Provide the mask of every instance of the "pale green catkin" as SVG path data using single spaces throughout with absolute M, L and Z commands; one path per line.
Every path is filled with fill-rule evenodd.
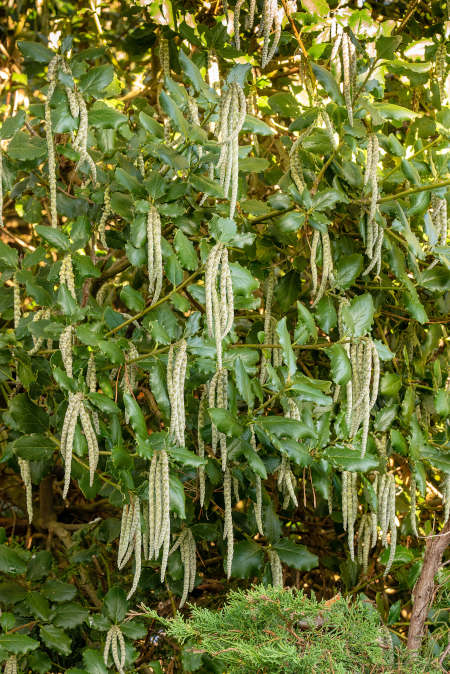
M 271 327 L 272 319 L 272 305 L 275 286 L 276 274 L 274 270 L 272 270 L 269 275 L 267 280 L 266 287 L 264 313 L 264 338 L 266 343 L 271 343 L 272 335 Z M 267 376 L 266 357 L 264 353 L 261 354 L 261 360 L 259 380 L 261 385 L 264 385 Z M 269 354 L 273 351 L 271 348 Z
M 343 92 L 350 126 L 353 126 L 353 115 L 352 92 L 352 63 L 354 58 L 353 53 L 354 48 L 350 39 L 347 33 L 343 31 L 340 43 L 342 63 L 343 83 Z
M 263 43 L 261 64 L 261 68 L 264 69 L 272 59 L 278 46 L 281 35 L 282 10 L 279 9 L 278 4 L 278 0 L 264 0 L 263 7 L 262 18 L 260 28 L 260 32 L 263 37 Z M 269 49 L 270 41 L 270 35 L 274 28 L 274 34 L 272 44 Z
M 222 243 L 218 243 L 211 250 L 206 261 L 205 270 L 205 304 L 207 325 L 209 336 L 215 338 L 217 355 L 217 370 L 222 369 L 222 341 L 232 329 L 234 321 L 234 300 L 230 267 L 228 261 L 228 251 Z
M 168 456 L 166 450 L 155 451 L 152 457 L 149 474 L 149 496 L 148 511 L 149 533 L 148 537 L 149 541 L 149 547 L 148 560 L 157 559 L 162 549 L 162 555 L 160 576 L 162 583 L 164 580 L 170 546 L 170 495 L 169 462 Z
M 256 501 L 254 505 L 255 518 L 259 534 L 264 537 L 263 523 L 262 520 L 262 490 L 261 477 L 258 475 L 255 476 L 255 481 Z M 256 453 L 258 450 L 253 423 L 250 428 L 251 432 L 250 443 L 252 448 Z
M 20 290 L 20 286 L 17 280 L 16 274 L 14 274 L 13 281 L 13 315 L 14 327 L 15 331 L 18 328 L 21 316 L 21 303 Z
M 56 181 L 56 163 L 55 152 L 52 129 L 51 110 L 50 106 L 52 97 L 56 87 L 57 68 L 60 61 L 60 55 L 55 55 L 48 65 L 47 78 L 49 82 L 45 104 L 45 127 L 48 158 L 48 168 L 50 195 L 50 217 L 51 225 L 54 229 L 58 226 L 56 197 L 57 186 Z
M 196 546 L 195 539 L 192 533 L 191 529 L 187 528 L 182 531 L 177 540 L 171 549 L 169 555 L 176 551 L 180 547 L 181 557 L 184 570 L 183 591 L 179 606 L 178 608 L 182 608 L 185 603 L 189 592 L 192 592 L 195 586 L 196 568 Z
M 19 457 L 18 462 L 22 479 L 25 487 L 27 512 L 30 525 L 33 518 L 32 486 L 30 467 L 30 462 Z
M 108 667 L 108 660 L 109 652 L 111 651 L 113 662 L 119 674 L 124 674 L 124 670 L 126 658 L 126 647 L 124 638 L 121 630 L 118 625 L 112 625 L 107 633 L 103 655 L 103 659 L 106 666 Z
M 10 655 L 7 659 L 5 663 L 4 674 L 18 674 L 17 664 L 17 660 L 16 655 Z
M 444 517 L 444 525 L 449 520 L 450 514 L 450 473 L 446 473 L 444 478 L 443 495 Z
M 106 240 L 106 234 L 105 232 L 107 221 L 111 213 L 110 194 L 110 187 L 106 186 L 104 194 L 104 205 L 101 217 L 98 228 L 98 235 L 101 243 L 103 247 L 107 250 L 108 248 Z
M 159 214 L 156 208 L 150 204 L 147 220 L 147 248 L 148 254 L 147 259 L 148 267 L 149 293 L 151 297 L 151 305 L 155 304 L 159 298 L 161 293 L 163 278 L 162 250 L 161 245 L 161 222 Z
M 0 227 L 4 227 L 3 214 L 3 153 L 1 145 L 1 141 L 0 144 Z
M 446 73 L 447 69 L 446 64 L 447 50 L 447 46 L 445 41 L 439 44 L 436 51 L 435 58 L 435 69 L 436 77 L 438 84 L 440 96 L 441 106 L 444 106 L 446 102 L 446 90 L 445 86 L 446 82 Z
M 317 290 L 317 271 L 315 258 L 316 254 L 318 238 L 319 233 L 314 230 L 313 241 L 311 248 L 311 271 L 313 286 L 313 300 L 312 307 L 315 307 L 323 296 L 325 292 L 328 283 L 333 283 L 334 279 L 333 271 L 334 269 L 330 240 L 328 231 L 320 233 L 322 244 L 322 258 L 323 262 L 321 283 Z
M 208 395 L 208 388 L 205 384 L 202 389 L 201 395 L 199 403 L 197 425 L 197 434 L 198 454 L 201 459 L 205 459 L 205 443 L 202 434 L 202 430 L 205 424 L 206 418 L 207 401 Z M 201 509 L 204 505 L 205 495 L 205 488 L 206 484 L 205 479 L 205 465 L 200 465 L 198 469 L 199 491 L 199 500 Z
M 412 532 L 417 539 L 419 535 L 417 528 L 416 505 L 416 482 L 415 478 L 411 474 L 410 483 L 410 520 Z
M 348 534 L 348 542 L 351 560 L 354 561 L 354 526 L 356 521 L 358 509 L 357 478 L 358 478 L 357 473 L 353 472 L 345 471 L 342 474 L 342 502 L 343 524 L 344 529 Z
M 187 344 L 185 340 L 181 340 L 175 347 L 172 343 L 169 350 L 167 370 L 167 385 L 169 396 L 171 410 L 170 425 L 170 433 L 175 442 L 182 447 L 185 445 L 185 415 L 184 398 L 185 378 L 187 362 Z
M 245 0 L 237 0 L 235 6 L 233 15 L 234 35 L 235 46 L 237 50 L 240 50 L 240 15 L 241 7 L 244 1 Z
M 232 515 L 232 505 L 231 474 L 229 468 L 226 468 L 224 475 L 224 524 L 223 539 L 227 541 L 226 575 L 228 579 L 230 578 L 234 551 L 234 537 Z
M 278 554 L 275 550 L 271 549 L 268 552 L 269 561 L 271 570 L 272 580 L 272 587 L 283 587 L 283 574 L 281 562 Z
M 219 172 L 220 183 L 223 188 L 225 198 L 229 198 L 230 186 L 231 190 L 229 217 L 233 218 L 237 202 L 239 169 L 239 135 L 244 123 L 247 109 L 245 95 L 240 85 L 236 82 L 231 82 L 222 97 L 220 108 L 220 117 L 218 127 L 218 139 L 221 149 L 219 158 L 216 168 Z

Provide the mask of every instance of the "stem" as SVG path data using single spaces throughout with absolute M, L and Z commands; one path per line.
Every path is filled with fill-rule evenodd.
M 378 200 L 378 203 L 383 203 L 414 194 L 437 189 L 450 185 L 450 179 L 444 181 L 436 183 L 432 183 L 428 185 L 421 186 L 398 192 L 391 195 L 384 196 Z M 363 201 L 366 202 L 367 198 Z
M 202 273 L 203 269 L 202 267 L 188 277 L 180 284 L 172 289 L 169 293 L 154 304 L 150 305 L 140 312 L 132 316 L 121 324 L 112 329 L 105 334 L 105 338 L 114 334 L 131 323 L 141 318 L 149 312 L 167 301 L 173 295 L 181 290 Z

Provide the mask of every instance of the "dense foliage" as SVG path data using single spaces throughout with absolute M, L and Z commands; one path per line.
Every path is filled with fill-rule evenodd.
M 395 654 L 387 629 L 381 625 L 379 615 L 366 599 L 350 603 L 339 596 L 319 603 L 314 597 L 308 598 L 301 592 L 277 588 L 259 586 L 247 592 L 231 592 L 224 609 L 217 611 L 196 607 L 187 621 L 180 614 L 169 620 L 160 618 L 156 612 L 152 612 L 155 618 L 164 624 L 170 635 L 182 643 L 190 642 L 192 654 L 206 653 L 227 671 L 235 673 L 266 672 L 291 672 L 297 674 L 323 671 L 325 662 L 332 672 L 400 672 L 409 671 L 416 674 L 438 672 L 429 661 L 413 658 L 407 651 Z
M 425 537 L 439 533 L 450 511 L 448 320 L 450 271 L 447 241 L 447 207 L 449 190 L 448 5 L 341 3 L 318 0 L 221 3 L 102 3 L 88 2 L 9 6 L 1 42 L 0 137 L 2 222 L 0 249 L 0 390 L 2 397 L 2 469 L 7 509 L 0 547 L 1 656 L 8 671 L 69 672 L 148 671 L 153 668 L 220 671 L 220 665 L 199 656 L 169 654 L 139 616 L 125 623 L 125 615 L 142 600 L 166 614 L 190 595 L 210 604 L 227 580 L 314 588 L 322 597 L 365 590 L 396 641 L 403 638 L 411 607 L 411 591 L 421 570 Z M 446 579 L 441 571 L 442 587 L 430 619 L 430 651 L 438 657 L 447 645 Z

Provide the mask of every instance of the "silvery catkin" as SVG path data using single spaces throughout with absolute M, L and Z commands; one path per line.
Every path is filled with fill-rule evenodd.
M 281 562 L 278 554 L 274 549 L 269 549 L 268 554 L 271 571 L 272 579 L 272 587 L 283 587 L 283 574 Z
M 148 514 L 149 532 L 148 536 L 149 540 L 149 545 L 148 560 L 157 559 L 162 548 L 162 556 L 160 576 L 163 583 L 165 575 L 170 546 L 170 494 L 169 461 L 166 450 L 154 451 L 151 461 L 149 475 L 149 493 Z
M 170 433 L 172 437 L 179 446 L 184 447 L 185 443 L 185 416 L 184 397 L 185 379 L 187 360 L 187 344 L 185 340 L 181 340 L 175 347 L 172 343 L 169 350 L 167 370 L 167 385 L 171 409 L 170 426 Z
M 281 35 L 281 29 L 282 11 L 278 7 L 278 0 L 264 0 L 262 16 L 260 27 L 260 32 L 263 37 L 263 43 L 261 63 L 262 70 L 266 67 L 273 57 L 277 48 Z M 274 28 L 274 35 L 271 47 L 269 49 L 271 29 Z
M 240 85 L 236 82 L 231 82 L 226 91 L 222 96 L 220 110 L 220 117 L 218 127 L 218 139 L 221 149 L 219 159 L 216 167 L 219 171 L 220 183 L 223 188 L 225 198 L 228 198 L 231 185 L 231 193 L 229 213 L 229 217 L 233 218 L 236 206 L 238 190 L 239 166 L 239 134 L 244 124 L 246 113 L 246 101 L 244 93 Z
M 183 591 L 179 606 L 178 608 L 182 608 L 187 598 L 189 592 L 193 591 L 195 585 L 196 569 L 196 546 L 195 539 L 190 528 L 186 528 L 181 533 L 168 554 L 171 554 L 180 548 L 182 562 L 184 569 Z
M 126 647 L 124 638 L 121 630 L 118 625 L 112 625 L 109 630 L 108 629 L 103 655 L 103 659 L 107 668 L 108 666 L 108 656 L 111 649 L 114 664 L 119 674 L 124 674 L 124 670 L 126 658 Z M 119 652 L 119 647 L 120 649 L 120 655 Z
M 33 518 L 32 486 L 30 467 L 30 462 L 19 457 L 18 460 L 19 467 L 22 479 L 25 487 L 27 512 L 30 525 Z
M 328 282 L 333 283 L 334 279 L 333 271 L 334 269 L 330 240 L 328 231 L 319 233 L 316 229 L 314 231 L 311 249 L 310 262 L 311 266 L 312 288 L 313 302 L 311 307 L 315 307 L 323 296 L 325 292 Z M 321 237 L 322 245 L 322 276 L 320 286 L 317 288 L 318 280 L 316 258 L 319 237 Z
M 161 223 L 159 214 L 156 208 L 150 204 L 147 220 L 147 235 L 148 267 L 149 291 L 151 298 L 151 305 L 155 304 L 159 298 L 161 292 L 163 279 L 162 251 L 161 246 Z
M 217 368 L 222 370 L 222 341 L 231 330 L 234 322 L 234 300 L 230 267 L 228 261 L 228 252 L 224 244 L 219 242 L 211 250 L 206 261 L 205 270 L 205 304 L 207 324 L 209 336 L 215 338 L 217 354 Z
M 56 85 L 57 70 L 60 59 L 60 55 L 55 55 L 48 65 L 47 78 L 49 82 L 45 104 L 45 127 L 48 158 L 48 167 L 50 194 L 50 219 L 52 228 L 56 228 L 58 224 L 57 216 L 56 193 L 57 188 L 56 181 L 56 163 L 55 152 L 52 129 L 51 110 L 50 104 Z

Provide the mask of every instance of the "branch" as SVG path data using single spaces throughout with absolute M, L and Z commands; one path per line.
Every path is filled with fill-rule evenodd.
M 440 534 L 428 539 L 426 546 L 424 561 L 421 573 L 413 591 L 413 599 L 414 601 L 408 634 L 407 647 L 411 650 L 416 652 L 420 649 L 424 634 L 425 623 L 430 605 L 433 599 L 435 586 L 434 579 L 441 566 L 443 554 L 450 542 L 450 519 L 449 519 Z

